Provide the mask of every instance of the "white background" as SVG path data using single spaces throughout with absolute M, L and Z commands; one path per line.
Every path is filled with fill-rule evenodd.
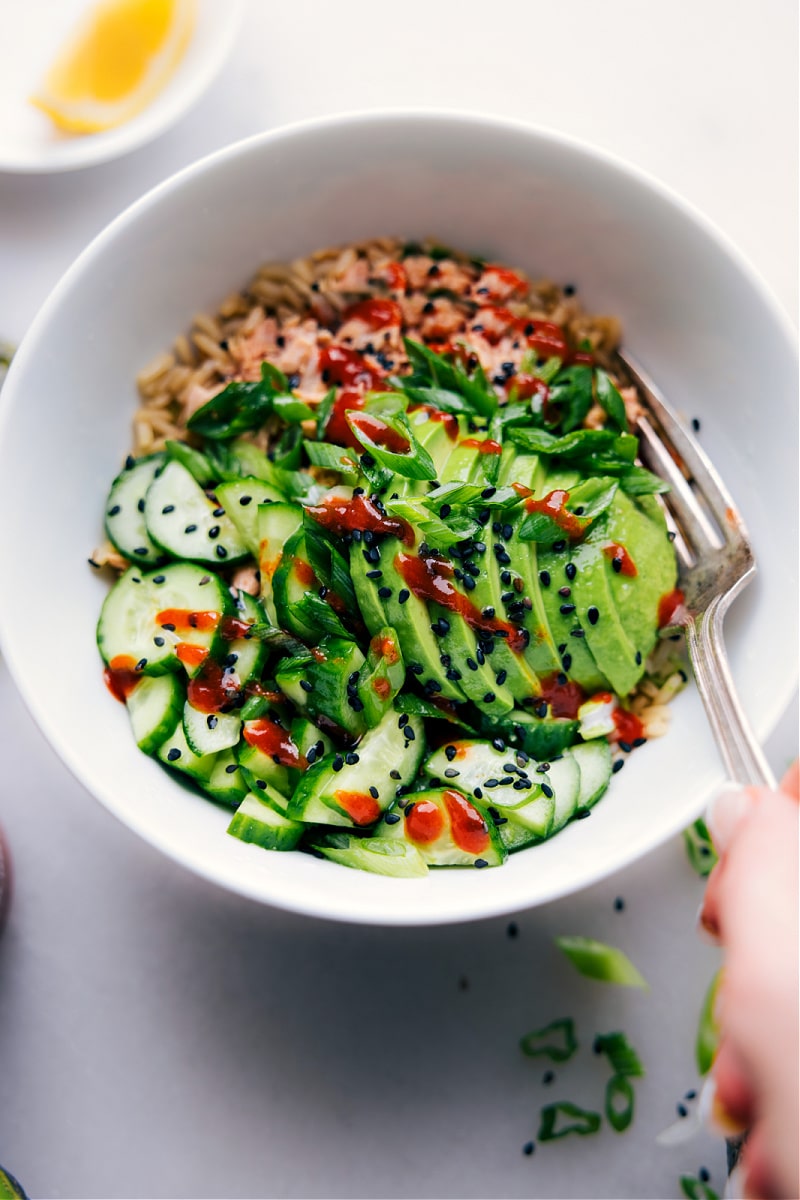
M 0 949 L 0 1159 L 35 1196 L 503 1197 L 677 1198 L 679 1173 L 707 1165 L 720 1192 L 724 1155 L 707 1136 L 666 1151 L 653 1141 L 696 1080 L 692 1050 L 697 1011 L 717 957 L 692 934 L 702 889 L 676 840 L 622 874 L 576 897 L 516 917 L 518 937 L 508 937 L 506 919 L 442 930 L 375 930 L 336 926 L 259 908 L 197 881 L 134 839 L 71 779 L 35 730 L 0 664 L 0 814 L 15 855 L 17 881 L 14 909 Z M 117 162 L 60 177 L 0 177 L 0 336 L 17 341 L 64 268 L 106 222 L 147 188 L 201 155 L 242 136 L 298 118 L 349 109 L 413 105 L 476 109 L 529 120 L 591 141 L 649 170 L 707 213 L 756 265 L 794 320 L 797 312 L 797 15 L 793 0 L 766 0 L 757 8 L 730 0 L 606 0 L 406 1 L 402 5 L 302 0 L 279 6 L 253 0 L 228 69 L 191 113 L 161 139 Z M 589 1048 L 595 1031 L 625 1029 L 647 1064 L 632 1131 L 542 1145 L 528 1158 L 520 1150 L 536 1134 L 538 1109 L 549 1100 L 573 1099 L 601 1109 L 604 1072 Z M 649 993 L 631 993 L 579 979 L 551 945 L 559 933 L 588 933 L 624 947 L 652 983 Z M 565 1014 L 576 1018 L 581 1053 L 544 1086 L 545 1061 L 524 1059 L 517 1048 L 521 1034 Z M 795 750 L 797 716 L 793 710 L 770 741 L 769 757 L 779 773 Z M 53 588 L 53 619 L 58 621 L 58 590 L 44 563 L 25 585 Z

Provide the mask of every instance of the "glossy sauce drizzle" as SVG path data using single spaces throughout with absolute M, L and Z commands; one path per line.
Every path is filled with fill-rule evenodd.
M 666 628 L 674 622 L 677 612 L 685 604 L 685 594 L 681 589 L 676 588 L 660 598 L 658 609 L 658 625 L 659 629 Z
M 126 703 L 128 697 L 138 684 L 142 678 L 141 674 L 135 670 L 135 661 L 131 656 L 117 655 L 112 658 L 104 671 L 104 681 L 110 693 L 121 703 Z
M 566 506 L 569 496 L 569 492 L 562 489 L 556 489 L 550 492 L 541 499 L 535 499 L 529 488 L 515 482 L 512 487 L 519 495 L 524 497 L 524 507 L 528 513 L 541 513 L 551 518 L 559 528 L 563 530 L 571 540 L 578 540 L 583 534 L 587 523 L 568 510 Z
M 357 415 L 351 415 L 349 423 L 375 444 L 383 447 L 392 453 L 401 454 L 407 454 L 411 447 L 410 441 L 378 417 L 368 413 L 364 413 Z
M 485 454 L 498 455 L 502 454 L 502 448 L 501 444 L 494 440 L 488 439 L 468 438 L 462 440 L 459 445 L 469 448 L 473 448 L 477 449 L 479 454 Z
M 263 717 L 244 723 L 242 733 L 247 744 L 257 749 L 280 764 L 289 767 L 305 770 L 308 764 L 306 759 L 285 729 L 267 717 Z
M 547 702 L 550 706 L 552 716 L 557 717 L 576 718 L 580 707 L 586 699 L 586 694 L 580 685 L 560 673 L 555 673 L 541 678 L 541 698 Z
M 422 558 L 418 556 L 401 553 L 396 556 L 394 566 L 401 574 L 409 589 L 420 599 L 438 604 L 463 618 L 472 628 L 485 633 L 504 636 L 511 650 L 520 654 L 528 643 L 526 631 L 496 617 L 485 617 L 477 606 L 455 588 L 452 582 L 453 568 L 448 562 L 434 557 Z
M 611 560 L 615 570 L 619 573 L 631 577 L 636 577 L 638 573 L 635 563 L 624 546 L 613 542 L 603 546 L 603 552 L 605 556 Z
M 393 535 L 400 538 L 406 545 L 413 546 L 415 538 L 413 527 L 402 518 L 390 516 L 378 509 L 368 496 L 361 494 L 348 499 L 329 498 L 319 505 L 307 507 L 306 513 L 326 529 L 339 536 L 356 530 Z
M 379 803 L 370 795 L 366 793 L 342 790 L 337 790 L 334 794 L 334 798 L 339 807 L 343 809 L 352 819 L 359 826 L 372 824 L 380 817 L 382 810 Z
M 483 817 L 462 794 L 454 790 L 447 789 L 442 794 L 450 821 L 452 837 L 456 845 L 467 853 L 477 856 L 484 852 L 491 843 L 487 825 Z

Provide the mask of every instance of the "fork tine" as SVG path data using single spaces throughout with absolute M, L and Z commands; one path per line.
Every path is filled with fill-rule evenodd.
M 686 478 L 666 446 L 645 416 L 638 420 L 638 432 L 640 436 L 640 453 L 644 462 L 671 486 L 671 491 L 664 500 L 674 517 L 681 533 L 688 541 L 693 551 L 698 554 L 708 547 L 719 549 L 724 543 L 724 538 L 717 526 L 711 523 Z
M 720 477 L 704 452 L 683 428 L 655 386 L 642 371 L 640 367 L 625 354 L 623 361 L 632 379 L 644 394 L 648 408 L 661 430 L 661 440 L 673 449 L 679 461 L 685 466 L 688 477 L 694 481 L 700 494 L 717 521 L 724 541 L 747 536 L 746 530 L 732 498 Z M 694 513 L 698 511 L 697 499 L 693 496 L 686 503 L 693 503 Z M 724 544 L 717 539 L 716 545 Z M 680 493 L 685 497 L 685 490 Z

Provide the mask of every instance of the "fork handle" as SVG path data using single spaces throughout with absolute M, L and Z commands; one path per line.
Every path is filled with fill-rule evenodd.
M 739 702 L 729 668 L 723 637 L 723 620 L 726 611 L 738 588 L 714 599 L 703 614 L 688 619 L 684 627 L 689 656 L 701 696 L 729 777 L 733 781 L 746 786 L 776 787 L 776 781 Z

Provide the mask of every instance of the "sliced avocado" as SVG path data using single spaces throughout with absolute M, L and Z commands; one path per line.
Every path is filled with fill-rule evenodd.
M 568 544 L 564 550 L 557 552 L 539 547 L 537 558 L 540 590 L 544 613 L 559 656 L 559 668 L 589 693 L 609 686 L 609 682 L 599 669 L 588 647 L 583 623 L 578 618 L 573 586 L 576 570 L 572 547 Z M 568 587 L 570 594 L 563 594 Z
M 431 456 L 439 479 L 444 470 L 459 439 L 464 437 L 466 432 L 466 420 L 462 415 L 449 417 L 447 413 L 440 418 L 438 413 L 431 413 L 425 407 L 406 414 L 408 421 L 415 437 Z M 427 487 L 423 487 L 422 492 L 427 491 Z
M 643 673 L 642 661 L 637 661 L 637 653 L 622 624 L 609 577 L 612 570 L 605 548 L 612 540 L 608 532 L 608 513 L 603 513 L 594 523 L 583 541 L 571 549 L 571 559 L 577 571 L 572 582 L 572 599 L 576 605 L 575 618 L 584 630 L 586 643 L 599 669 L 616 692 L 623 696 L 629 693 Z
M 373 581 L 376 590 L 389 594 L 381 597 L 386 624 L 392 627 L 397 633 L 406 667 L 416 678 L 421 689 L 431 688 L 431 683 L 438 686 L 438 690 L 428 692 L 456 702 L 464 700 L 465 694 L 457 682 L 447 678 L 447 668 L 442 665 L 440 642 L 431 629 L 432 620 L 427 603 L 416 596 L 407 586 L 395 563 L 395 559 L 400 552 L 411 553 L 397 538 L 387 538 L 379 548 L 379 558 L 371 567 L 381 571 L 381 578 Z
M 610 540 L 625 549 L 636 570 L 634 576 L 613 569 L 613 558 L 607 561 L 606 570 L 622 626 L 643 664 L 655 644 L 659 622 L 658 611 L 660 599 L 675 588 L 677 573 L 675 555 L 667 536 L 666 521 L 655 497 L 647 496 L 633 498 L 618 490 L 608 515 L 607 534 Z

